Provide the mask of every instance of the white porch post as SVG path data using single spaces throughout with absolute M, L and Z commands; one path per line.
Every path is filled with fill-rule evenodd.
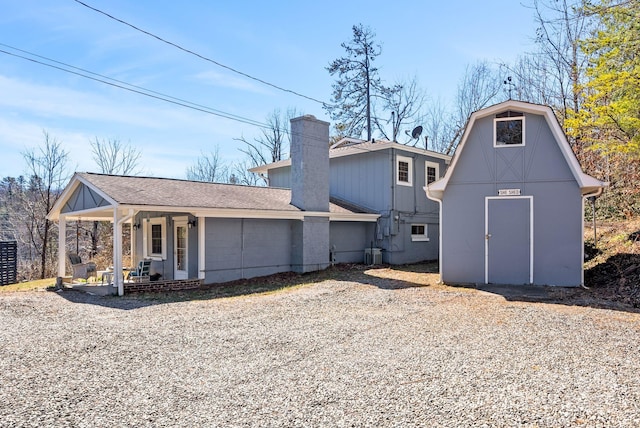
M 198 239 L 198 279 L 205 279 L 206 258 L 205 249 L 206 248 L 205 241 L 205 229 L 206 217 L 199 216 L 197 217 Z
M 124 288 L 122 272 L 122 228 L 119 219 L 119 215 L 117 207 L 114 208 L 113 235 L 113 255 L 114 277 L 114 284 L 117 288 L 119 297 L 124 295 Z
M 64 277 L 66 273 L 66 217 L 61 215 L 58 221 L 58 277 Z

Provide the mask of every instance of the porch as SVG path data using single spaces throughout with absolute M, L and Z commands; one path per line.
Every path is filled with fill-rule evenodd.
M 162 292 L 190 290 L 200 288 L 203 284 L 203 279 L 191 278 L 193 279 L 173 280 L 143 281 L 133 282 L 123 282 L 123 289 L 124 293 L 146 292 Z M 99 282 L 93 283 L 72 283 L 68 284 L 69 288 L 100 296 L 118 295 L 118 286 L 111 283 L 103 284 Z
M 199 287 L 204 277 L 200 272 L 199 243 L 202 230 L 198 225 L 198 218 L 190 210 L 179 207 L 161 207 L 157 205 L 129 203 L 129 199 L 144 202 L 145 195 L 150 193 L 149 189 L 142 191 L 134 186 L 117 187 L 121 180 L 129 181 L 131 177 L 99 176 L 76 174 L 48 216 L 50 220 L 57 222 L 59 238 L 58 257 L 58 277 L 70 283 L 68 276 L 70 264 L 67 237 L 68 223 L 78 221 L 102 221 L 111 223 L 112 254 L 107 259 L 108 266 L 93 266 L 94 283 L 73 284 L 73 288 L 87 288 L 89 292 L 122 295 L 127 292 L 184 290 Z M 141 260 L 150 260 L 151 264 L 147 279 L 134 282 L 127 281 L 128 272 L 135 269 Z M 86 178 L 96 178 L 107 182 L 97 185 Z M 103 189 L 116 190 L 116 197 L 109 196 Z

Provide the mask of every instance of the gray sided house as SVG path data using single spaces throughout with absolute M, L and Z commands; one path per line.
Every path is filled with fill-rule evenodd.
M 306 272 L 326 268 L 332 262 L 332 253 L 348 254 L 357 249 L 362 261 L 362 251 L 374 233 L 378 214 L 354 208 L 340 201 L 329 201 L 328 160 L 329 124 L 309 116 L 292 119 L 292 158 L 296 185 L 291 190 L 271 187 L 254 187 L 159 178 L 121 176 L 76 172 L 47 218 L 59 222 L 59 236 L 65 236 L 66 224 L 70 221 L 108 220 L 114 224 L 113 243 L 113 270 L 119 273 L 123 268 L 123 227 L 128 227 L 131 234 L 131 263 L 134 267 L 141 260 L 151 260 L 151 274 L 166 280 L 187 280 L 195 278 L 205 283 L 216 283 L 288 271 Z M 67 272 L 66 242 L 61 238 L 59 249 L 59 277 Z M 114 281 L 120 295 L 124 294 L 123 275 L 115 275 Z M 330 233 L 339 236 L 330 241 Z
M 583 284 L 583 218 L 585 197 L 599 195 L 606 184 L 583 173 L 552 110 L 548 107 L 516 101 L 506 101 L 472 114 L 451 164 L 444 177 L 426 187 L 427 197 L 441 204 L 440 274 L 444 283 L 499 284 L 526 284 L 576 286 Z
M 379 249 L 384 263 L 401 264 L 438 259 L 439 221 L 439 207 L 437 203 L 426 198 L 423 189 L 428 184 L 440 178 L 444 173 L 451 158 L 442 154 L 385 140 L 365 141 L 347 138 L 336 143 L 329 149 L 329 190 L 332 200 L 339 201 L 357 211 L 378 213 L 380 217 L 374 227 L 367 232 L 365 240 L 354 241 L 344 227 L 352 229 L 356 225 L 349 223 L 331 223 L 330 240 L 336 262 L 362 262 L 364 248 Z M 257 167 L 250 170 L 267 178 L 270 186 L 288 188 L 298 183 L 291 159 L 281 161 Z

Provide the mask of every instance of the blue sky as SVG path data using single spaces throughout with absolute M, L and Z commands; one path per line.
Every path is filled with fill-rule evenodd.
M 219 1 L 83 0 L 85 3 L 218 62 L 258 78 L 318 100 L 329 101 L 334 78 L 325 70 L 330 61 L 343 55 L 340 44 L 351 39 L 351 26 L 360 22 L 374 30 L 383 50 L 376 63 L 385 82 L 415 76 L 432 99 L 452 100 L 466 66 L 480 60 L 511 62 L 521 53 L 532 51 L 535 26 L 532 10 L 516 2 L 451 0 L 447 2 L 415 1 L 330 1 L 316 2 L 272 1 Z M 260 134 L 260 128 L 139 95 L 9 55 L 0 52 L 0 177 L 22 175 L 26 169 L 21 153 L 42 145 L 44 130 L 70 153 L 70 171 L 96 171 L 89 142 L 94 139 L 119 139 L 141 150 L 140 164 L 145 175 L 184 178 L 186 169 L 202 153 L 219 148 L 220 158 L 229 163 L 242 159 L 241 144 L 233 139 L 243 136 L 249 140 Z M 71 0 L 0 0 L 0 50 L 25 55 L 8 47 L 16 48 L 260 123 L 275 109 L 295 108 L 301 112 L 329 120 L 319 103 L 269 87 L 186 53 L 124 25 Z

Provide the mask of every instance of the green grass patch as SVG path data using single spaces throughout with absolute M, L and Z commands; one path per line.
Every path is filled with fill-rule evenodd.
M 17 292 L 32 291 L 43 290 L 49 287 L 54 287 L 56 283 L 56 278 L 46 278 L 48 279 L 43 279 L 25 282 L 3 286 L 0 286 L 0 293 L 5 292 Z

